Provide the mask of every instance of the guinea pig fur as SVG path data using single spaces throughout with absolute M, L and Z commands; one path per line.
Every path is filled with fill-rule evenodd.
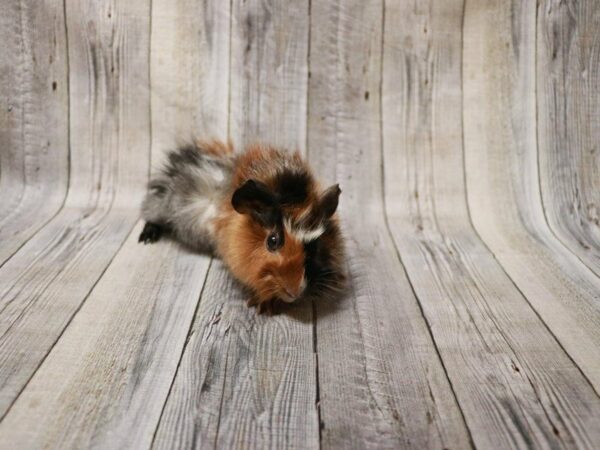
M 280 301 L 290 303 L 302 297 L 323 298 L 338 294 L 345 284 L 343 243 L 336 211 L 341 190 L 337 184 L 322 190 L 299 153 L 289 153 L 271 147 L 257 145 L 251 146 L 243 153 L 235 154 L 231 145 L 213 141 L 184 146 L 168 154 L 167 162 L 159 174 L 150 181 L 148 192 L 142 204 L 142 216 L 146 223 L 139 238 L 140 242 L 149 243 L 157 241 L 165 232 L 188 247 L 203 251 L 210 251 L 222 259 L 233 275 L 253 293 L 248 305 L 258 307 L 259 312 L 270 311 Z

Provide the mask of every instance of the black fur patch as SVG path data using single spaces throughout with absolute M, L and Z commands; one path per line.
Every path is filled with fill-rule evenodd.
M 204 164 L 205 156 L 198 149 L 196 146 L 190 144 L 181 147 L 174 151 L 168 152 L 168 163 L 166 164 L 165 171 L 169 177 L 175 177 L 183 171 L 185 167 L 189 167 L 191 165 L 196 167 L 200 167 Z
M 143 242 L 144 244 L 153 243 L 157 242 L 166 230 L 163 226 L 154 223 L 146 222 L 142 231 L 138 239 L 138 242 Z
M 306 201 L 311 182 L 311 179 L 309 174 L 305 172 L 296 172 L 286 169 L 278 177 L 276 181 L 276 192 L 279 202 L 282 206 L 301 204 Z
M 167 188 L 164 182 L 160 180 L 151 180 L 149 184 L 149 188 L 153 193 L 159 197 L 163 197 L 166 193 L 167 192 Z
M 263 183 L 255 180 L 248 180 L 234 192 L 231 202 L 233 207 L 238 213 L 251 215 L 258 223 L 267 228 L 272 228 L 281 223 L 281 211 L 275 197 Z
M 331 249 L 326 246 L 324 239 L 339 239 L 339 229 L 329 224 L 324 234 L 320 238 L 304 244 L 305 256 L 305 272 L 307 280 L 307 296 L 322 297 L 333 297 L 342 290 L 345 282 L 345 276 L 340 270 Z
M 193 164 L 199 167 L 203 159 L 202 156 L 203 156 L 196 146 L 190 145 L 180 147 L 176 152 L 171 152 L 169 155 L 169 160 L 172 165 L 185 164 Z

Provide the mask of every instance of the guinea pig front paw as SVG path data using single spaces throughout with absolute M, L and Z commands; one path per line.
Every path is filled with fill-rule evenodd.
M 146 222 L 142 231 L 138 239 L 138 242 L 142 242 L 145 244 L 158 242 L 164 231 L 163 227 L 157 224 L 149 222 Z
M 257 310 L 258 314 L 265 314 L 268 316 L 272 316 L 278 312 L 277 308 L 276 307 L 276 301 L 272 300 L 262 302 L 257 305 Z
M 256 307 L 257 312 L 259 315 L 264 314 L 271 316 L 279 313 L 278 301 L 274 299 L 263 301 L 255 297 L 251 297 L 247 302 L 248 307 Z
M 247 301 L 247 305 L 248 307 L 252 307 L 257 306 L 260 302 L 261 301 L 257 298 L 253 296 L 254 297 L 250 297 Z

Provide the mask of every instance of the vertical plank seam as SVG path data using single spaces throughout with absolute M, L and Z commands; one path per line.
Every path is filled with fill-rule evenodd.
M 310 118 L 310 100 L 309 102 L 310 94 L 311 68 L 311 53 L 312 31 L 312 0 L 308 0 L 308 31 L 307 60 L 307 75 L 306 98 L 306 121 L 305 144 L 305 160 L 308 161 L 310 160 L 309 155 L 309 140 Z
M 464 62 L 464 19 L 467 0 L 464 1 L 463 16 L 462 38 L 463 42 L 462 49 L 461 78 L 462 87 L 461 104 L 461 132 L 462 146 L 463 180 L 465 197 L 467 212 L 469 223 L 475 235 L 485 248 L 492 256 L 502 271 L 546 329 L 560 348 L 577 369 L 599 398 L 600 393 L 581 368 L 576 362 L 565 348 L 558 337 L 554 333 L 538 312 L 498 258 L 496 254 L 482 237 L 473 222 L 470 208 L 468 190 L 468 185 L 466 177 L 466 150 L 464 128 L 465 119 L 464 98 L 464 78 L 463 74 Z M 535 64 L 537 65 L 537 26 L 534 47 L 535 56 L 534 57 Z M 536 115 L 537 113 L 537 89 L 533 88 L 536 98 Z M 537 23 L 537 3 L 536 6 L 536 15 L 535 22 Z M 537 145 L 537 129 L 536 131 L 536 147 Z
M 65 36 L 66 66 L 67 99 L 67 183 L 63 200 L 61 207 L 59 211 L 63 209 L 65 205 L 69 190 L 71 189 L 72 150 L 71 137 L 71 110 L 70 71 L 71 73 L 70 65 L 69 34 L 67 20 L 67 11 L 66 0 L 63 0 L 63 16 Z
M 317 309 L 315 299 L 312 299 L 312 317 L 313 325 L 312 329 L 313 333 L 313 350 L 315 366 L 315 406 L 317 414 L 318 443 L 318 448 L 322 449 L 322 421 L 320 401 L 319 367 L 319 360 L 317 338 Z
M 232 77 L 232 42 L 233 14 L 233 0 L 229 0 L 229 23 L 228 62 L 228 87 L 227 110 L 227 138 L 230 144 L 232 140 L 231 135 L 231 107 L 232 97 L 231 93 Z
M 23 1 L 19 0 L 18 4 L 20 37 L 20 50 L 19 69 L 25 71 L 25 59 L 26 49 L 23 10 Z M 23 85 L 25 84 L 21 78 L 20 83 L 19 95 L 20 94 L 19 99 L 21 103 L 20 120 L 20 136 L 22 144 L 22 148 L 24 152 L 26 151 L 25 146 L 25 106 L 24 93 L 26 89 Z M 23 175 L 23 188 L 21 192 L 22 193 L 17 207 L 21 204 L 22 200 L 25 195 L 25 190 L 27 185 L 26 168 L 26 158 L 23 157 L 21 170 Z
M 544 221 L 551 236 L 563 247 L 578 260 L 591 272 L 594 277 L 600 277 L 600 274 L 591 268 L 572 248 L 565 240 L 561 238 L 554 228 L 549 220 L 543 193 L 541 177 L 540 149 L 539 128 L 538 88 L 538 24 L 539 20 L 538 17 L 540 9 L 540 2 L 536 1 L 535 27 L 534 76 L 535 104 L 535 124 L 536 158 L 536 172 L 539 195 L 539 200 L 541 207 Z
M 217 421 L 213 446 L 214 450 L 218 448 L 218 440 L 221 422 L 223 404 L 224 402 L 225 389 L 227 384 L 227 371 L 229 359 L 229 350 L 231 342 L 231 338 L 228 338 L 226 351 L 226 355 L 223 376 L 223 381 L 221 389 L 221 393 L 217 418 Z
M 317 322 L 317 306 L 314 298 L 312 301 L 312 319 L 313 349 L 315 368 L 315 407 L 317 415 L 318 444 L 318 448 L 322 449 L 322 419 L 320 401 L 320 385 L 319 362 L 318 345 Z M 309 140 L 310 118 L 310 91 L 311 69 L 311 53 L 312 31 L 312 0 L 308 0 L 308 12 L 307 53 L 307 59 L 306 68 L 307 72 L 306 105 L 306 120 L 305 143 L 305 157 L 306 161 L 310 161 L 309 154 Z
M 200 291 L 188 330 L 186 334 L 186 339 L 182 348 L 180 354 L 176 368 L 174 372 L 158 418 L 151 440 L 150 448 L 154 447 L 157 434 L 169 399 L 171 395 L 174 384 L 180 369 L 181 364 L 190 340 L 192 331 L 193 331 L 202 297 L 206 286 L 208 277 L 214 258 L 211 257 L 206 271 L 204 277 L 201 290 Z
M 431 325 L 425 314 L 421 302 L 401 256 L 398 245 L 391 230 L 389 223 L 387 211 L 385 190 L 385 174 L 384 165 L 385 159 L 383 122 L 384 118 L 383 113 L 383 96 L 384 64 L 385 26 L 386 0 L 382 0 L 382 24 L 380 66 L 379 102 L 380 112 L 379 124 L 380 132 L 380 148 L 381 160 L 380 169 L 381 191 L 385 229 L 393 245 L 396 256 L 401 266 L 420 313 L 425 323 L 429 337 L 447 381 L 467 434 L 471 448 L 476 448 L 473 439 L 472 432 L 466 420 L 463 410 L 457 397 L 455 389 L 446 367 L 431 329 Z M 463 3 L 463 8 L 461 22 L 461 41 L 463 35 L 466 0 Z M 461 64 L 461 81 L 462 79 L 462 62 Z
M 228 142 L 232 143 L 231 130 L 232 80 L 232 50 L 233 46 L 232 42 L 233 32 L 233 16 L 234 7 L 233 0 L 229 0 L 229 31 L 228 54 L 228 88 L 227 111 L 227 134 Z M 217 416 L 217 422 L 215 431 L 215 435 L 213 443 L 213 448 L 217 447 L 219 432 L 221 421 L 223 403 L 223 399 L 225 392 L 225 388 L 227 381 L 227 369 L 229 357 L 229 346 L 231 341 L 228 339 L 227 348 L 227 353 L 225 361 L 221 394 Z M 207 271 L 207 278 L 210 271 L 210 265 Z
M 149 95 L 148 102 L 149 127 L 148 166 L 147 181 L 150 181 L 152 170 L 152 152 L 154 147 L 153 140 L 153 114 L 152 101 L 153 97 L 152 92 L 152 38 L 153 24 L 152 20 L 153 16 L 153 0 L 149 0 L 149 31 L 148 56 L 147 60 L 148 66 L 148 91 Z

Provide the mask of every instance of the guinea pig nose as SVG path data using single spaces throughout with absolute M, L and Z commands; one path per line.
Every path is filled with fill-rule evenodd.
M 302 281 L 299 285 L 295 287 L 285 286 L 284 289 L 286 293 L 290 298 L 295 299 L 296 299 L 301 296 L 304 291 L 306 284 L 303 279 Z
M 284 287 L 285 294 L 286 293 L 290 298 L 294 299 L 298 296 L 298 292 L 288 287 Z

